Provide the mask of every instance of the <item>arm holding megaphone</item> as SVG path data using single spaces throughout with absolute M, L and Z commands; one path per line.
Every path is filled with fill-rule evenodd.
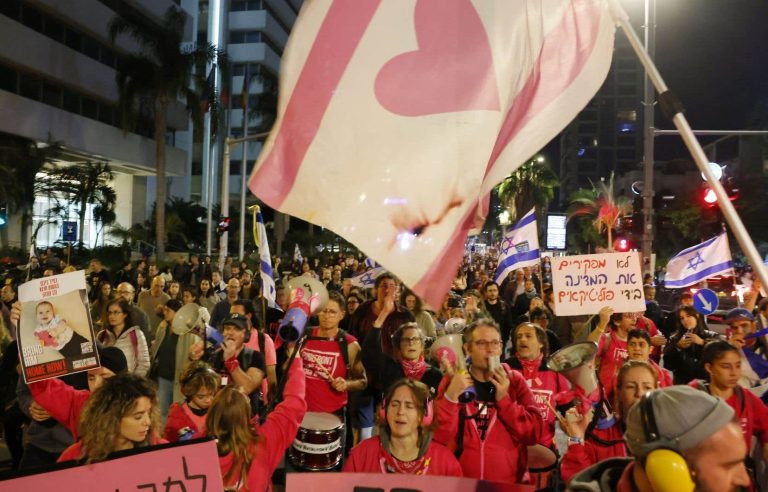
M 310 316 L 319 310 L 328 300 L 327 291 L 321 282 L 311 278 L 302 276 L 293 279 L 287 284 L 290 303 L 283 319 L 278 329 L 278 335 L 284 342 L 295 342 L 301 338 Z

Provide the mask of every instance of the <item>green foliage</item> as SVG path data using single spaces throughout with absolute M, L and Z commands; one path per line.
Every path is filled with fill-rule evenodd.
M 632 204 L 628 198 L 624 196 L 615 197 L 614 192 L 614 176 L 612 172 L 608 182 L 600 181 L 596 186 L 592 182 L 592 189 L 578 189 L 571 195 L 567 212 L 569 221 L 576 217 L 585 217 L 591 219 L 591 226 L 599 233 L 606 232 L 607 246 L 608 251 L 613 251 L 612 232 L 621 217 L 629 214 L 632 210 Z M 580 220 L 579 224 L 583 227 L 585 222 Z
M 497 190 L 501 204 L 509 211 L 511 223 L 517 221 L 532 208 L 536 207 L 540 212 L 545 210 L 554 197 L 554 189 L 559 186 L 559 179 L 547 164 L 538 162 L 535 158 L 524 164 L 499 184 Z

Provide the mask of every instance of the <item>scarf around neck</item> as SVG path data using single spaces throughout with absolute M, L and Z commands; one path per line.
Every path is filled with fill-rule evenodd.
M 421 354 L 418 359 L 414 361 L 403 359 L 401 360 L 401 364 L 405 377 L 415 380 L 420 381 L 426 370 L 427 366 L 423 354 Z

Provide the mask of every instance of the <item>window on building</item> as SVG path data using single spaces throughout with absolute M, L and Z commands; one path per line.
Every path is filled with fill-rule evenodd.
M 22 12 L 22 23 L 28 27 L 34 30 L 38 31 L 42 31 L 43 27 L 43 17 L 41 13 L 37 10 L 24 4 Z
M 82 115 L 92 119 L 98 119 L 98 103 L 94 100 L 86 97 L 82 97 L 81 102 L 81 113 Z
M 62 107 L 62 91 L 60 87 L 48 83 L 44 83 L 43 86 L 42 98 L 42 102 L 49 105 L 57 107 Z
M 0 66 L 0 89 L 15 93 L 17 92 L 17 73 L 13 70 L 7 67 Z
M 21 96 L 39 101 L 41 97 L 42 84 L 41 84 L 40 80 L 32 76 L 26 75 L 22 75 L 20 79 L 19 92 Z
M 70 112 L 80 114 L 80 96 L 74 92 L 64 89 L 63 92 L 63 109 Z

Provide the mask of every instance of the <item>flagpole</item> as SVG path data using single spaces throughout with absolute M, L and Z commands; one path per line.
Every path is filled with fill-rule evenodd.
M 241 168 L 240 211 L 240 217 L 239 258 L 243 260 L 244 254 L 245 221 L 246 181 L 246 176 L 245 178 L 248 149 L 248 123 L 249 125 L 248 110 L 249 89 L 250 83 L 249 64 L 246 63 L 244 74 L 243 84 L 241 92 L 242 122 L 243 133 L 242 131 L 243 142 Z
M 670 119 L 678 130 L 685 144 L 699 169 L 706 178 L 708 184 L 715 194 L 720 208 L 736 239 L 763 285 L 768 287 L 768 273 L 765 269 L 760 255 L 722 185 L 708 166 L 709 161 L 683 113 L 684 108 L 682 104 L 666 85 L 655 65 L 630 23 L 627 14 L 617 0 L 608 0 L 613 18 L 626 34 L 634 50 L 644 67 L 648 78 L 652 81 L 659 95 L 658 100 L 663 113 Z

